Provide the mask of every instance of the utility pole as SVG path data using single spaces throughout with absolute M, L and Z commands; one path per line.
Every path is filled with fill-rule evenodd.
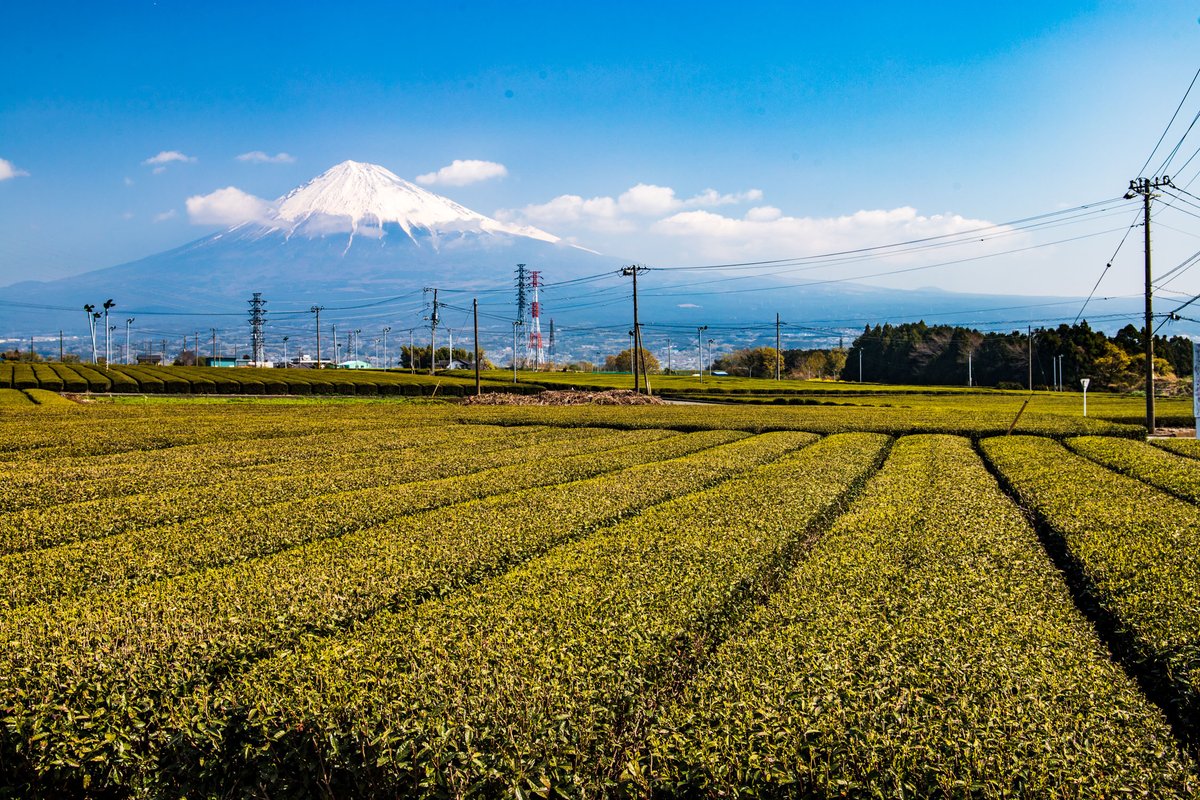
M 96 350 L 96 345 L 94 321 L 94 304 L 85 304 L 83 307 L 88 322 L 91 338 L 93 359 L 91 363 L 95 364 L 97 359 Z
M 288 340 L 289 342 L 289 336 L 282 336 L 283 360 L 284 368 L 287 368 L 288 364 L 287 345 Z
M 1154 356 L 1152 319 L 1153 315 L 1152 299 L 1151 238 L 1151 200 L 1156 197 L 1155 190 L 1172 185 L 1169 175 L 1165 175 L 1160 178 L 1147 179 L 1141 178 L 1129 181 L 1129 189 L 1124 196 L 1127 200 L 1139 195 L 1143 198 L 1144 246 L 1144 279 L 1145 329 L 1144 327 L 1145 370 L 1146 425 L 1148 433 L 1153 434 L 1156 428 L 1154 389 L 1154 371 L 1153 360 Z
M 211 340 L 210 358 L 215 360 L 217 355 L 216 348 L 216 338 L 217 328 L 210 328 Z
M 513 383 L 517 384 L 517 328 L 523 326 L 522 320 L 514 320 L 512 324 L 513 326 L 513 357 L 512 361 L 513 369 Z
M 480 366 L 480 353 L 478 337 L 478 303 L 477 298 L 473 298 L 473 317 L 474 339 L 473 350 L 474 348 L 474 360 L 475 383 L 476 396 L 481 395 Z M 553 323 L 551 323 L 551 331 L 553 331 Z
M 453 354 L 453 329 L 448 327 L 447 328 L 449 350 L 448 363 L 448 368 L 449 368 L 454 359 Z
M 973 387 L 973 351 L 968 350 L 968 387 Z
M 782 357 L 781 350 L 781 336 L 780 329 L 781 325 L 779 313 L 777 311 L 775 325 L 776 329 L 775 346 L 776 351 L 775 380 L 780 382 L 781 378 L 781 361 Z
M 438 323 L 438 288 L 424 288 L 425 292 L 433 291 L 433 298 L 432 309 L 429 317 L 431 334 L 431 350 L 430 373 L 431 376 L 435 374 L 436 351 L 436 330 Z
M 111 361 L 111 329 L 109 325 L 109 310 L 117 304 L 110 298 L 103 303 L 104 315 L 104 320 L 106 332 L 105 346 L 106 358 L 106 371 Z
M 384 369 L 387 369 L 389 365 L 388 359 L 387 340 L 387 334 L 393 329 L 389 326 L 385 326 L 382 331 L 383 355 L 383 365 Z
M 672 374 L 672 344 L 669 336 L 666 341 L 667 343 L 667 374 Z
M 131 317 L 126 319 L 125 363 L 128 364 L 133 363 L 131 362 L 130 343 L 130 329 L 132 324 L 135 320 L 135 318 Z
M 548 341 L 549 361 L 552 367 L 554 362 L 556 353 L 555 326 L 553 317 L 549 321 L 549 337 Z
M 858 360 L 859 384 L 863 383 L 863 379 L 862 346 L 860 345 L 858 353 Z
M 1032 329 L 1027 324 L 1028 354 L 1028 391 L 1033 392 L 1032 379 L 1033 345 Z
M 409 328 L 410 338 L 410 347 L 408 357 L 410 364 L 410 374 L 415 374 L 415 355 L 414 328 Z
M 697 327 L 698 336 L 697 340 L 698 344 L 699 374 L 701 384 L 703 384 L 704 369 L 703 368 L 703 332 L 709 327 L 705 325 Z
M 634 345 L 631 351 L 631 367 L 634 377 L 634 391 L 639 393 L 639 363 L 641 359 L 640 334 L 638 310 L 637 276 L 639 272 L 646 272 L 649 268 L 635 264 L 621 268 L 621 276 L 632 277 L 633 324 L 634 338 Z
M 336 329 L 336 322 L 331 325 L 331 341 L 335 349 L 335 352 L 333 360 L 334 367 L 336 368 L 340 360 L 338 356 L 340 346 L 337 340 Z
M 320 312 L 324 308 L 318 305 L 314 305 L 310 307 L 310 312 L 315 314 L 316 322 L 316 351 L 317 369 L 321 368 L 321 352 L 320 323 L 319 318 Z
M 64 340 L 63 331 L 60 329 L 59 341 L 60 345 L 60 353 L 59 362 L 62 363 L 64 356 Z

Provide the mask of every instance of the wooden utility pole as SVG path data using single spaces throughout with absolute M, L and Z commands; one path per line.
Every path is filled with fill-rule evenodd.
M 776 352 L 775 367 L 775 381 L 781 380 L 781 361 L 782 357 L 781 352 L 780 316 L 777 311 L 775 325 L 776 330 L 775 345 Z
M 481 396 L 480 363 L 480 357 L 478 319 L 478 302 L 476 297 L 473 302 L 474 353 L 475 391 L 476 396 Z
M 634 337 L 633 346 L 631 350 L 631 369 L 634 379 L 634 392 L 640 392 L 639 377 L 639 369 L 641 358 L 641 339 L 638 312 L 637 276 L 639 272 L 644 272 L 649 268 L 638 265 L 631 265 L 621 269 L 622 276 L 632 276 L 633 325 Z
M 1151 199 L 1156 196 L 1155 190 L 1165 187 L 1173 186 L 1168 175 L 1160 178 L 1131 180 L 1124 199 L 1132 199 L 1139 194 L 1143 199 L 1144 251 L 1144 324 L 1146 426 L 1148 433 L 1153 434 L 1156 426 L 1154 390 L 1154 367 L 1152 285 L 1151 252 Z

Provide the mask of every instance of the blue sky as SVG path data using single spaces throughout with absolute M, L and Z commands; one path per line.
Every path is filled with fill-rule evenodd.
M 1119 196 L 1145 160 L 1200 63 L 1198 7 L 1185 2 L 1025 3 L 426 3 L 6 2 L 2 7 L 7 34 L 0 60 L 0 282 L 60 277 L 149 255 L 216 230 L 189 217 L 185 200 L 228 187 L 272 199 L 346 158 L 378 163 L 409 179 L 469 158 L 504 165 L 503 177 L 431 188 L 483 213 L 529 222 L 603 252 L 661 265 L 802 255 L 864 242 L 892 241 L 1020 218 Z M 1057 238 L 1090 234 L 1078 242 L 979 263 L 881 279 L 886 285 L 1086 295 L 1127 221 L 1115 215 L 1056 232 Z M 1159 262 L 1170 267 L 1198 248 L 1196 217 L 1168 208 L 1155 235 Z M 1135 293 L 1140 285 L 1140 245 L 1125 246 L 1104 290 Z M 1183 112 L 1188 119 L 1200 106 L 1199 89 Z M 277 163 L 236 158 L 259 151 Z

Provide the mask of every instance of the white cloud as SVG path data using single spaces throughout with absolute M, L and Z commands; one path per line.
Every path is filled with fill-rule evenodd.
M 186 205 L 190 222 L 194 224 L 213 225 L 235 225 L 246 222 L 264 222 L 269 221 L 270 205 L 267 201 L 230 186 L 205 195 L 198 195 L 187 198 Z
M 920 215 L 911 206 L 887 210 L 861 210 L 849 215 L 824 218 L 783 216 L 776 208 L 764 206 L 751 209 L 743 220 L 701 210 L 680 212 L 652 224 L 650 232 L 686 240 L 699 253 L 711 258 L 778 257 L 782 254 L 818 254 L 961 232 L 993 224 L 984 220 L 970 219 L 954 214 Z
M 425 185 L 463 186 L 487 180 L 504 177 L 508 174 L 507 168 L 502 164 L 495 162 L 479 160 L 455 160 L 449 165 L 433 172 L 416 176 L 416 182 Z
M 236 156 L 236 160 L 249 163 L 288 164 L 294 163 L 296 159 L 291 155 L 285 152 L 280 152 L 273 156 L 269 155 L 263 151 L 252 151 Z
M 188 156 L 179 151 L 171 150 L 169 151 L 161 151 L 156 155 L 145 160 L 141 164 L 149 166 L 155 166 L 154 173 L 159 174 L 165 171 L 165 165 L 173 162 L 190 163 L 197 162 L 197 158 Z
M 687 207 L 712 207 L 760 201 L 763 197 L 762 191 L 758 189 L 752 189 L 741 192 L 729 194 L 722 194 L 713 189 L 709 188 L 682 203 Z
M 178 214 L 176 209 L 171 209 L 156 215 L 152 220 L 156 223 L 170 220 L 176 218 Z
M 696 308 L 701 308 L 701 306 L 697 304 L 693 303 L 681 303 L 676 305 L 679 308 L 685 308 L 689 309 Z
M 126 211 L 121 214 L 123 220 L 132 220 L 135 216 L 133 212 L 129 211 Z
M 545 203 L 528 205 L 520 209 L 501 209 L 496 212 L 497 218 L 512 222 L 523 222 L 536 225 L 579 225 L 607 233 L 632 231 L 637 227 L 631 217 L 661 217 L 688 208 L 725 205 L 761 200 L 762 192 L 758 188 L 732 194 L 722 194 L 711 188 L 691 198 L 681 201 L 673 188 L 654 184 L 638 183 L 616 197 L 602 196 L 586 199 L 579 195 L 569 194 L 560 195 Z
M 29 176 L 28 172 L 17 168 L 10 162 L 0 157 L 0 181 L 2 181 L 18 177 Z
M 127 187 L 133 186 L 135 182 L 132 178 L 126 176 L 123 180 L 124 185 Z
M 772 206 L 759 206 L 749 209 L 746 213 L 745 218 L 750 221 L 761 222 L 768 222 L 776 220 L 782 217 L 782 212 L 779 208 Z

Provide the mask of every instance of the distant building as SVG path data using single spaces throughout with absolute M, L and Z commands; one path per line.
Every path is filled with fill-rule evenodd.
M 373 369 L 372 365 L 368 362 L 360 360 L 348 360 L 338 364 L 336 368 L 343 369 Z
M 237 358 L 230 356 L 211 356 L 199 358 L 200 365 L 212 367 L 227 367 L 231 368 L 237 366 Z
M 141 354 L 137 355 L 137 363 L 140 365 L 163 365 L 163 357 L 161 353 L 152 353 L 150 354 Z
M 466 362 L 456 359 L 452 359 L 448 361 L 439 361 L 435 363 L 435 368 L 441 370 L 459 370 L 470 369 L 471 365 Z

